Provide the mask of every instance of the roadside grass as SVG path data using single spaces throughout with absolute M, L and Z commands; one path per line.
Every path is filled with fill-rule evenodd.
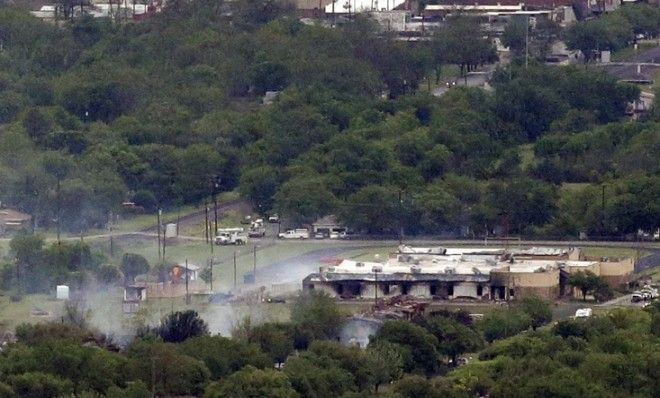
M 656 266 L 646 269 L 638 274 L 638 276 L 643 277 L 650 277 L 653 282 L 660 282 L 660 264 L 656 264 Z
M 297 257 L 311 251 L 331 246 L 328 241 L 297 241 L 293 242 L 281 241 L 274 245 L 271 239 L 257 241 L 252 239 L 246 246 L 213 246 L 213 253 L 211 253 L 211 244 L 207 244 L 203 241 L 172 240 L 167 242 L 165 259 L 167 264 L 182 263 L 187 259 L 189 263 L 205 268 L 209 258 L 214 257 L 214 290 L 232 288 L 234 277 L 233 262 L 234 252 L 236 252 L 236 271 L 237 287 L 243 286 L 243 275 L 252 271 L 254 267 L 254 248 L 257 244 L 256 261 L 258 284 L 264 284 L 259 279 L 258 269 L 269 265 L 273 263 Z M 115 243 L 115 250 L 114 263 L 120 263 L 123 253 L 135 253 L 144 256 L 149 262 L 153 266 L 159 263 L 156 239 L 138 237 L 125 241 Z M 331 244 L 342 246 L 353 242 L 339 241 Z M 104 242 L 102 249 L 107 255 L 108 243 Z M 310 266 L 317 266 L 320 264 L 310 264 Z M 355 241 L 353 245 L 362 243 Z
M 228 228 L 240 226 L 246 228 L 250 225 L 242 225 L 241 222 L 244 216 L 239 210 L 229 210 L 229 211 L 218 212 L 218 228 Z M 199 222 L 193 223 L 187 223 L 179 228 L 179 235 L 186 236 L 200 237 L 200 238 L 205 236 L 205 220 L 200 220 Z M 209 212 L 209 221 L 211 224 L 211 230 L 213 230 L 214 218 L 212 207 Z
M 561 189 L 565 191 L 572 192 L 580 191 L 581 190 L 589 186 L 591 184 L 587 183 L 562 183 L 561 185 Z
M 640 53 L 651 49 L 656 47 L 656 43 L 643 42 L 645 43 L 639 43 L 637 51 L 633 46 L 626 47 L 622 49 L 616 51 L 611 54 L 611 60 L 614 62 L 623 62 Z
M 0 241 L 0 259 L 9 259 L 9 241 Z
M 8 330 L 13 331 L 15 327 L 23 323 L 36 323 L 59 320 L 62 315 L 64 307 L 64 302 L 56 299 L 49 295 L 41 294 L 24 295 L 21 301 L 13 302 L 9 298 L 10 292 L 3 292 L 0 296 L 0 330 Z M 49 315 L 45 316 L 37 316 L 30 313 L 36 308 L 44 311 L 48 311 Z
M 606 247 L 590 246 L 582 247 L 583 252 L 586 256 L 605 257 L 631 257 L 637 259 L 645 256 L 649 254 L 649 252 L 632 248 L 616 247 Z

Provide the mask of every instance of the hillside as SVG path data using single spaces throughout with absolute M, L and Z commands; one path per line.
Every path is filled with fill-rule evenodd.
M 512 65 L 498 70 L 492 80 L 493 93 L 474 88 L 453 88 L 437 99 L 421 89 L 445 66 L 453 63 L 465 71 L 496 59 L 494 50 L 471 20 L 456 19 L 426 43 L 413 46 L 381 34 L 372 22 L 361 18 L 338 29 L 303 24 L 293 18 L 289 6 L 255 0 L 230 3 L 231 19 L 218 2 L 173 2 L 161 14 L 141 23 L 119 24 L 102 19 L 71 20 L 59 29 L 12 8 L 0 8 L 0 25 L 5 27 L 4 51 L 0 57 L 0 174 L 2 203 L 34 214 L 39 226 L 52 226 L 60 219 L 63 228 L 74 231 L 102 225 L 128 199 L 148 209 L 201 202 L 216 190 L 238 189 L 261 212 L 280 211 L 292 225 L 306 223 L 326 214 L 334 214 L 354 229 L 372 233 L 391 233 L 403 227 L 407 234 L 452 232 L 468 228 L 474 234 L 501 232 L 544 236 L 619 235 L 657 228 L 660 223 L 658 153 L 660 133 L 656 119 L 630 122 L 625 107 L 639 91 L 591 69 Z M 265 92 L 279 92 L 272 105 L 261 103 Z M 569 184 L 580 189 L 562 189 Z

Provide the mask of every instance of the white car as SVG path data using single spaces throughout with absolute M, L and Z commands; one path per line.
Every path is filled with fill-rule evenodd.
M 294 229 L 292 230 L 287 230 L 286 232 L 282 233 L 281 233 L 277 236 L 282 239 L 309 239 L 310 235 L 308 230 L 306 229 Z
M 584 308 L 576 310 L 575 314 L 575 318 L 588 318 L 592 316 L 592 309 L 590 308 Z

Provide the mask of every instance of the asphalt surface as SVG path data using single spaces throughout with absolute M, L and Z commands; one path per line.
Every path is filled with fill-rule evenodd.
M 604 68 L 608 74 L 610 74 L 620 80 L 630 80 L 637 79 L 642 77 L 650 79 L 653 71 L 660 67 L 654 66 L 641 66 L 641 77 L 637 72 L 637 65 L 618 65 L 594 64 Z M 626 62 L 631 64 L 640 63 L 660 63 L 660 46 L 656 47 L 630 57 Z

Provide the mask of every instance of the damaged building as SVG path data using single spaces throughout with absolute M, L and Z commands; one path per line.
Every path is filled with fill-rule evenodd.
M 344 260 L 333 266 L 321 267 L 318 273 L 310 274 L 303 282 L 303 290 L 322 291 L 333 297 L 347 299 L 386 299 L 403 295 L 413 296 L 422 299 L 452 300 L 456 299 L 487 300 L 511 300 L 532 295 L 553 299 L 576 294 L 567 284 L 569 274 L 580 271 L 590 271 L 603 277 L 614 287 L 627 283 L 633 268 L 633 259 L 586 258 L 579 249 L 537 248 L 511 250 L 487 248 L 415 248 L 402 245 L 385 263 Z

